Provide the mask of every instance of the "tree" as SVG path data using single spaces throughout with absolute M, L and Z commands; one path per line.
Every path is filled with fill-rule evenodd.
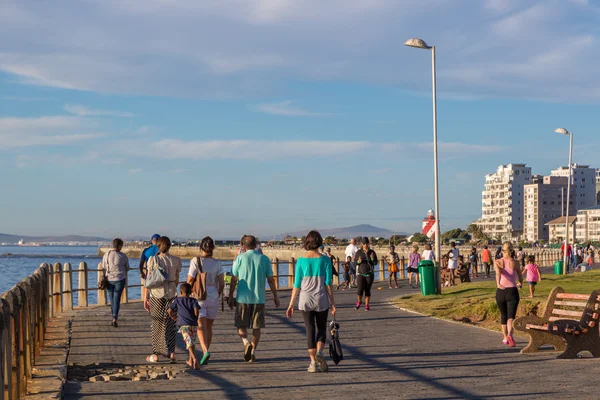
M 424 243 L 428 241 L 429 239 L 426 235 L 417 232 L 412 235 L 411 240 L 412 243 Z
M 480 241 L 490 241 L 491 239 L 488 235 L 483 232 L 480 226 L 475 224 L 471 224 L 467 229 L 467 230 L 472 236 L 475 240 Z

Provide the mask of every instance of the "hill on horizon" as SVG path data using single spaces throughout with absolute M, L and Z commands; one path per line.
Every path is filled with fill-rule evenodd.
M 83 242 L 110 242 L 110 240 L 105 238 L 92 236 L 73 235 L 57 236 L 27 236 L 25 235 L 21 236 L 17 235 L 0 233 L 0 243 L 17 244 L 22 238 L 25 243 L 40 243 L 38 244 L 50 243 Z
M 323 237 L 332 236 L 339 238 L 352 238 L 361 236 L 374 237 L 389 238 L 395 233 L 388 229 L 376 227 L 369 224 L 361 224 L 355 226 L 327 229 L 317 229 Z M 309 231 L 303 231 L 289 232 L 275 236 L 277 240 L 283 240 L 285 236 L 291 236 L 300 237 L 305 236 Z M 408 233 L 402 232 L 394 232 L 398 235 L 405 235 Z

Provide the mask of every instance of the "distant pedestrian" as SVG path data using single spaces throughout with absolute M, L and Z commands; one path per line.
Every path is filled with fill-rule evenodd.
M 121 252 L 123 245 L 123 241 L 119 238 L 115 238 L 112 243 L 114 249 L 109 251 L 104 255 L 101 268 L 106 276 L 108 281 L 106 286 L 107 296 L 111 304 L 112 318 L 112 326 L 116 328 L 118 324 L 117 320 L 119 315 L 121 298 L 123 291 L 125 287 L 127 271 L 129 270 L 129 261 L 127 255 Z
M 306 330 L 307 340 L 307 345 L 310 361 L 308 372 L 313 373 L 320 371 L 328 373 L 328 366 L 323 354 L 325 344 L 327 336 L 327 323 L 329 308 L 333 317 L 336 313 L 336 309 L 332 287 L 332 267 L 330 258 L 322 256 L 317 250 L 322 241 L 321 235 L 316 231 L 311 231 L 306 236 L 304 247 L 307 252 L 304 257 L 300 257 L 296 263 L 294 287 L 286 314 L 289 319 L 293 316 L 295 300 L 299 293 L 298 309 L 302 312 Z
M 420 259 L 425 260 L 435 261 L 435 254 L 432 248 L 431 244 L 427 243 L 428 244 L 425 244 L 423 252 Z
M 526 264 L 526 255 L 524 251 L 522 246 L 519 246 L 518 249 L 517 256 L 516 254 L 516 259 L 519 261 L 521 269 L 522 268 L 524 268 Z
M 152 320 L 152 355 L 145 358 L 147 362 L 158 362 L 160 355 L 169 358 L 173 364 L 175 359 L 176 335 L 177 331 L 175 322 L 168 316 L 168 308 L 173 299 L 177 296 L 177 287 L 182 266 L 180 258 L 169 254 L 168 253 L 171 247 L 171 242 L 168 237 L 164 236 L 158 239 L 156 244 L 159 250 L 158 254 L 149 258 L 146 265 L 147 274 L 151 274 L 153 270 L 160 266 L 168 273 L 168 279 L 163 287 L 150 289 L 143 287 L 144 307 L 150 313 Z
M 345 254 L 346 258 L 351 256 L 351 265 L 350 274 L 352 279 L 351 286 L 357 287 L 356 286 L 356 264 L 354 261 L 355 256 L 359 249 L 357 245 L 357 240 L 354 238 L 352 238 L 349 245 L 347 246 L 345 250 Z
M 498 246 L 495 255 L 495 259 L 497 260 L 502 259 L 503 256 L 502 251 L 502 246 Z
M 206 300 L 198 300 L 200 307 L 199 332 L 199 340 L 202 348 L 203 354 L 200 364 L 205 366 L 210 358 L 209 349 L 212 341 L 213 329 L 213 324 L 217 317 L 220 302 L 219 300 L 224 288 L 224 278 L 225 270 L 220 261 L 213 258 L 213 252 L 216 245 L 210 236 L 203 238 L 200 244 L 200 248 L 201 256 L 191 259 L 187 280 L 191 284 L 197 279 L 200 272 L 206 273 Z
M 539 267 L 535 262 L 535 255 L 528 255 L 528 262 L 524 269 L 526 272 L 526 280 L 529 286 L 530 296 L 528 297 L 534 298 L 535 288 L 538 282 L 541 281 L 541 273 Z
M 350 275 L 350 271 L 352 266 L 352 261 L 350 256 L 348 256 L 343 266 L 343 275 L 344 281 L 341 285 L 344 291 L 351 287 L 352 281 L 352 279 Z
M 503 258 L 495 261 L 496 285 L 497 285 L 496 296 L 496 301 L 501 314 L 501 322 L 503 337 L 502 344 L 508 344 L 511 348 L 516 346 L 512 335 L 513 329 L 513 322 L 515 318 L 519 302 L 519 289 L 522 285 L 523 280 L 521 272 L 516 260 L 512 257 L 513 247 L 510 242 L 505 242 L 502 247 Z
M 481 260 L 485 274 L 486 278 L 490 278 L 490 266 L 492 257 L 487 245 L 483 245 L 483 250 L 481 253 Z
M 180 284 L 180 296 L 175 298 L 169 305 L 168 314 L 173 321 L 177 321 L 177 325 L 186 345 L 186 349 L 190 355 L 187 361 L 187 365 L 194 369 L 198 369 L 198 362 L 196 357 L 194 344 L 197 332 L 200 306 L 197 300 L 191 297 L 192 291 L 191 285 L 187 283 Z
M 361 239 L 362 244 L 362 248 L 356 252 L 354 259 L 357 265 L 357 275 L 356 279 L 357 283 L 357 301 L 355 305 L 355 309 L 358 310 L 362 304 L 363 296 L 365 297 L 365 310 L 369 312 L 370 308 L 371 289 L 374 281 L 374 266 L 378 264 L 377 256 L 374 250 L 370 249 L 370 244 L 368 236 Z
M 450 276 L 451 286 L 455 285 L 455 272 L 458 267 L 458 262 L 460 253 L 458 248 L 456 248 L 456 244 L 453 240 L 450 244 L 451 248 L 449 252 L 447 253 L 448 257 L 448 268 Z
M 337 258 L 331 253 L 331 248 L 327 247 L 325 254 L 330 260 L 332 264 L 332 271 L 333 281 L 332 285 L 336 283 L 336 290 L 339 290 L 340 285 L 339 282 L 339 274 L 338 269 L 336 269 L 337 262 Z
M 388 265 L 389 283 L 389 289 L 393 288 L 392 284 L 392 280 L 394 280 L 395 288 L 399 288 L 398 280 L 397 275 L 400 270 L 399 266 L 400 260 L 398 253 L 395 252 L 395 246 L 390 244 L 390 252 L 386 256 L 386 261 Z
M 566 252 L 567 254 L 567 260 L 566 271 L 568 274 L 570 269 L 571 263 L 571 261 L 573 253 L 572 248 L 570 244 L 569 245 L 568 243 Z M 563 255 L 564 257 L 565 249 L 565 245 L 564 242 L 561 246 L 561 255 Z
M 479 259 L 477 249 L 476 247 L 472 247 L 471 252 L 469 256 L 469 261 L 471 273 L 471 278 L 478 278 L 478 267 Z
M 279 307 L 280 303 L 277 292 L 270 259 L 256 252 L 257 240 L 253 235 L 244 235 L 242 242 L 244 252 L 235 259 L 232 269 L 232 281 L 230 290 L 233 294 L 237 286 L 237 304 L 235 310 L 235 326 L 244 346 L 244 360 L 251 363 L 256 360 L 255 353 L 261 337 L 261 329 L 265 327 L 265 301 L 266 281 L 268 283 L 273 295 L 275 307 Z M 228 303 L 231 310 L 234 306 L 234 300 L 231 294 Z M 252 339 L 248 340 L 248 329 L 252 329 Z
M 416 287 L 420 286 L 419 280 L 419 276 L 418 265 L 421 260 L 421 256 L 418 252 L 418 246 L 413 244 L 412 251 L 409 255 L 408 274 L 408 282 L 411 288 L 414 288 L 413 283 L 413 276 L 415 281 Z
M 155 255 L 159 252 L 157 244 L 158 239 L 160 238 L 160 234 L 154 234 L 151 238 L 151 245 L 143 250 L 141 254 L 139 266 L 140 274 L 142 281 L 142 285 L 144 284 L 143 280 L 145 280 L 147 272 L 146 269 L 146 264 L 149 258 Z

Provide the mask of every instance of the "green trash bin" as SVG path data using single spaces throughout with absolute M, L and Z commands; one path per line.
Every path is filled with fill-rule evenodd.
M 435 267 L 433 261 L 429 260 L 423 260 L 419 262 L 418 267 L 420 278 L 420 282 L 421 292 L 423 296 L 431 295 L 436 294 L 436 286 Z
M 559 260 L 554 263 L 554 274 L 557 275 L 562 275 L 563 273 L 563 268 L 564 262 L 563 260 Z

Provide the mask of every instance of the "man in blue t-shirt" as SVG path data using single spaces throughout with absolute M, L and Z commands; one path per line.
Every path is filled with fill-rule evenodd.
M 158 233 L 151 236 L 151 245 L 143 250 L 140 258 L 140 262 L 139 266 L 140 274 L 142 280 L 146 279 L 146 269 L 145 265 L 149 258 L 159 253 L 158 249 L 157 240 L 161 237 Z
M 271 262 L 268 257 L 257 252 L 257 239 L 250 235 L 245 235 L 242 239 L 242 246 L 245 251 L 237 256 L 232 267 L 232 279 L 230 293 L 234 293 L 237 285 L 237 302 L 235 314 L 235 325 L 238 330 L 238 334 L 244 343 L 244 361 L 255 362 L 255 352 L 261 336 L 261 328 L 265 328 L 265 296 L 267 281 L 273 294 L 275 306 L 279 307 L 280 303 L 277 293 Z M 234 306 L 233 296 L 229 296 L 228 303 L 231 310 Z M 252 329 L 252 340 L 248 341 L 247 329 Z

